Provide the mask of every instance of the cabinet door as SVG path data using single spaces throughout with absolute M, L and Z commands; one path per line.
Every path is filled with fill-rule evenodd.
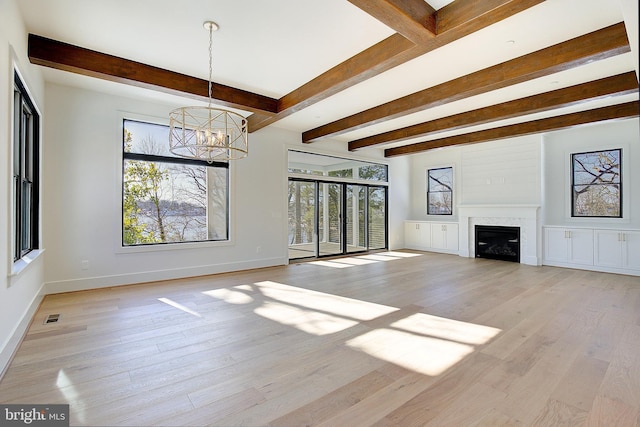
M 428 248 L 430 244 L 430 224 L 417 222 L 405 222 L 405 247 L 409 249 L 423 250 Z
M 625 233 L 613 230 L 595 230 L 595 265 L 606 267 L 621 267 L 623 262 L 622 257 L 622 240 Z
M 623 243 L 623 267 L 628 269 L 635 270 L 640 270 L 640 232 L 623 232 L 624 239 Z
M 567 230 L 559 228 L 545 228 L 545 232 L 544 237 L 545 237 L 544 248 L 544 258 L 550 261 L 563 262 L 567 262 L 568 258 L 568 234 Z
M 420 248 L 425 250 L 430 248 L 431 246 L 432 235 L 431 234 L 431 227 L 429 223 L 418 223 L 419 228 L 420 232 Z
M 404 234 L 405 240 L 405 247 L 408 249 L 418 249 L 420 239 L 420 235 L 419 224 L 412 222 L 405 222 Z
M 447 249 L 457 251 L 459 248 L 459 241 L 458 224 L 447 224 L 446 233 L 446 243 Z
M 435 249 L 446 249 L 446 229 L 447 225 L 440 223 L 431 223 L 431 247 Z
M 576 264 L 593 265 L 594 259 L 594 247 L 593 230 L 573 229 L 568 230 L 569 236 L 569 257 L 568 261 Z

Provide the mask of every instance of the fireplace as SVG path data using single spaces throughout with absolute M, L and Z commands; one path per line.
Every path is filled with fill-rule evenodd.
M 475 225 L 475 257 L 509 261 L 520 263 L 520 227 Z

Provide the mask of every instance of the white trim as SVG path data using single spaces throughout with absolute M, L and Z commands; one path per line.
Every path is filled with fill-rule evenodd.
M 14 355 L 22 342 L 25 335 L 45 295 L 43 292 L 45 284 L 42 284 L 39 290 L 25 310 L 8 339 L 0 351 L 0 379 L 1 379 L 13 358 Z
M 276 257 L 274 258 L 262 259 L 228 263 L 214 264 L 174 269 L 148 271 L 68 280 L 55 281 L 45 283 L 45 290 L 47 295 L 52 294 L 85 290 L 132 284 L 178 279 L 223 273 L 261 268 L 287 264 L 286 257 Z
M 8 251 L 8 269 L 10 278 L 17 276 L 26 269 L 29 264 L 44 252 L 42 245 L 43 240 L 42 205 L 43 184 L 42 180 L 43 136 L 43 128 L 44 120 L 36 98 L 22 72 L 18 57 L 13 46 L 9 45 L 10 56 L 9 67 L 9 95 L 9 132 L 7 164 L 8 199 L 7 203 L 8 209 L 8 237 L 7 241 Z M 15 228 L 14 219 L 15 215 L 13 179 L 14 134 L 15 114 L 14 107 L 15 75 L 16 73 L 24 89 L 38 116 L 38 139 L 37 143 L 38 149 L 38 211 L 37 215 L 38 227 L 38 247 L 16 261 L 13 260 L 15 250 L 14 246 Z M 13 279 L 9 279 L 9 287 L 13 283 Z
M 44 249 L 39 249 L 37 250 L 33 250 L 27 254 L 17 261 L 13 262 L 10 270 L 9 277 L 11 278 L 10 283 L 10 287 L 13 280 L 13 278 L 19 276 L 22 272 L 26 270 L 29 265 L 38 258 L 44 253 Z

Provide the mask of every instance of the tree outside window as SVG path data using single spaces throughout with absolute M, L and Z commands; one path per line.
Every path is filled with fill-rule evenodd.
M 621 149 L 572 154 L 572 217 L 622 217 L 622 202 L 621 189 L 622 185 L 621 174 Z
M 453 191 L 453 167 L 445 167 L 447 168 L 429 169 L 427 175 L 428 184 L 427 185 L 427 214 L 432 215 L 452 215 L 453 199 L 452 195 Z
M 172 154 L 168 149 L 169 126 L 125 120 L 123 134 L 122 246 L 218 240 L 228 240 L 228 163 L 220 162 L 209 163 L 199 160 L 185 159 Z

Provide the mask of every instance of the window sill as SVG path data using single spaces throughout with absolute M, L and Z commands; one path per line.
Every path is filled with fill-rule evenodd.
M 203 249 L 215 247 L 234 246 L 233 242 L 229 240 L 225 240 L 223 241 L 210 241 L 194 242 L 174 243 L 158 244 L 142 245 L 122 246 L 116 247 L 115 252 L 116 254 L 121 253 L 138 253 L 145 252 L 168 251 L 173 251 L 193 249 Z
M 38 258 L 44 253 L 44 249 L 40 249 L 38 250 L 34 250 L 30 252 L 22 258 L 12 264 L 11 271 L 8 277 L 14 277 L 18 276 L 34 261 Z

